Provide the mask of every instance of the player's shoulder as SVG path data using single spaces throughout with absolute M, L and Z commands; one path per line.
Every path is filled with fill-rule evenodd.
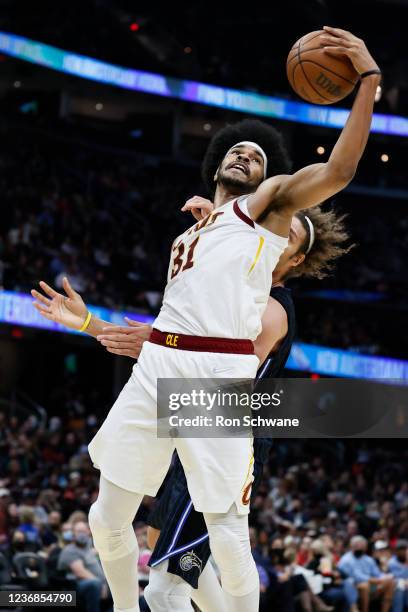
M 279 286 L 272 287 L 270 293 L 270 297 L 281 304 L 286 311 L 288 307 L 289 308 L 294 306 L 294 303 L 291 289 L 284 286 L 278 285 Z
M 264 315 L 263 322 L 265 318 L 265 322 L 266 326 L 269 322 L 271 326 L 275 326 L 276 329 L 280 329 L 284 336 L 286 335 L 288 326 L 288 318 L 287 311 L 279 300 L 272 296 L 269 296 L 266 309 Z
M 255 348 L 255 352 L 262 364 L 268 356 L 275 351 L 287 334 L 289 325 L 286 311 L 282 305 L 278 301 L 269 296 L 266 308 L 262 316 L 262 331 L 256 339 L 254 343 Z
M 280 320 L 283 320 L 287 319 L 287 315 L 286 310 L 280 301 L 274 297 L 270 295 L 268 299 L 267 308 L 270 314 L 276 317 Z

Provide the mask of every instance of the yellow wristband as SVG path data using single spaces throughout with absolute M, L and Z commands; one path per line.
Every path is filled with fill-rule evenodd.
M 79 330 L 80 332 L 84 332 L 89 326 L 91 319 L 92 315 L 90 311 L 88 311 L 88 313 L 84 322 L 82 326 Z

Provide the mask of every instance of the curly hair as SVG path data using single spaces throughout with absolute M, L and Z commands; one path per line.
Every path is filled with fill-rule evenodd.
M 330 274 L 334 269 L 336 260 L 347 253 L 356 246 L 354 243 L 350 244 L 350 237 L 345 224 L 346 214 L 339 214 L 332 207 L 324 211 L 321 205 L 304 210 L 299 211 L 295 214 L 301 222 L 306 231 L 306 239 L 298 251 L 298 253 L 305 253 L 305 258 L 303 262 L 297 266 L 291 268 L 285 278 L 291 278 L 300 276 L 321 279 Z M 310 239 L 310 230 L 304 215 L 307 215 L 314 226 L 315 238 L 313 245 L 309 253 L 306 254 Z
M 267 168 L 267 177 L 283 174 L 288 174 L 291 170 L 291 162 L 281 134 L 273 127 L 262 121 L 251 119 L 246 119 L 241 121 L 227 126 L 218 131 L 211 140 L 204 157 L 201 169 L 201 173 L 204 184 L 211 196 L 213 196 L 215 191 L 216 185 L 214 181 L 214 176 L 220 164 L 224 158 L 228 150 L 237 143 L 243 141 L 251 141 L 255 142 L 261 146 L 265 152 L 268 161 Z

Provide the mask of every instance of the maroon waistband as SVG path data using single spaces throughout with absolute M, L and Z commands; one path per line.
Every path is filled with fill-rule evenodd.
M 222 353 L 249 354 L 254 354 L 254 346 L 252 341 L 247 339 L 233 339 L 214 337 L 207 337 L 193 336 L 159 331 L 153 328 L 149 341 L 153 343 L 175 349 L 194 351 Z

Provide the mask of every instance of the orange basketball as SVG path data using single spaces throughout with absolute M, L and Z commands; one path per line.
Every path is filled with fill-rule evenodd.
M 347 57 L 336 57 L 326 54 L 320 42 L 320 37 L 326 33 L 321 30 L 312 32 L 304 36 L 295 43 L 289 53 L 286 66 L 288 79 L 295 92 L 306 101 L 316 104 L 324 105 L 331 104 L 343 99 L 352 92 L 359 79 L 359 75 Z

